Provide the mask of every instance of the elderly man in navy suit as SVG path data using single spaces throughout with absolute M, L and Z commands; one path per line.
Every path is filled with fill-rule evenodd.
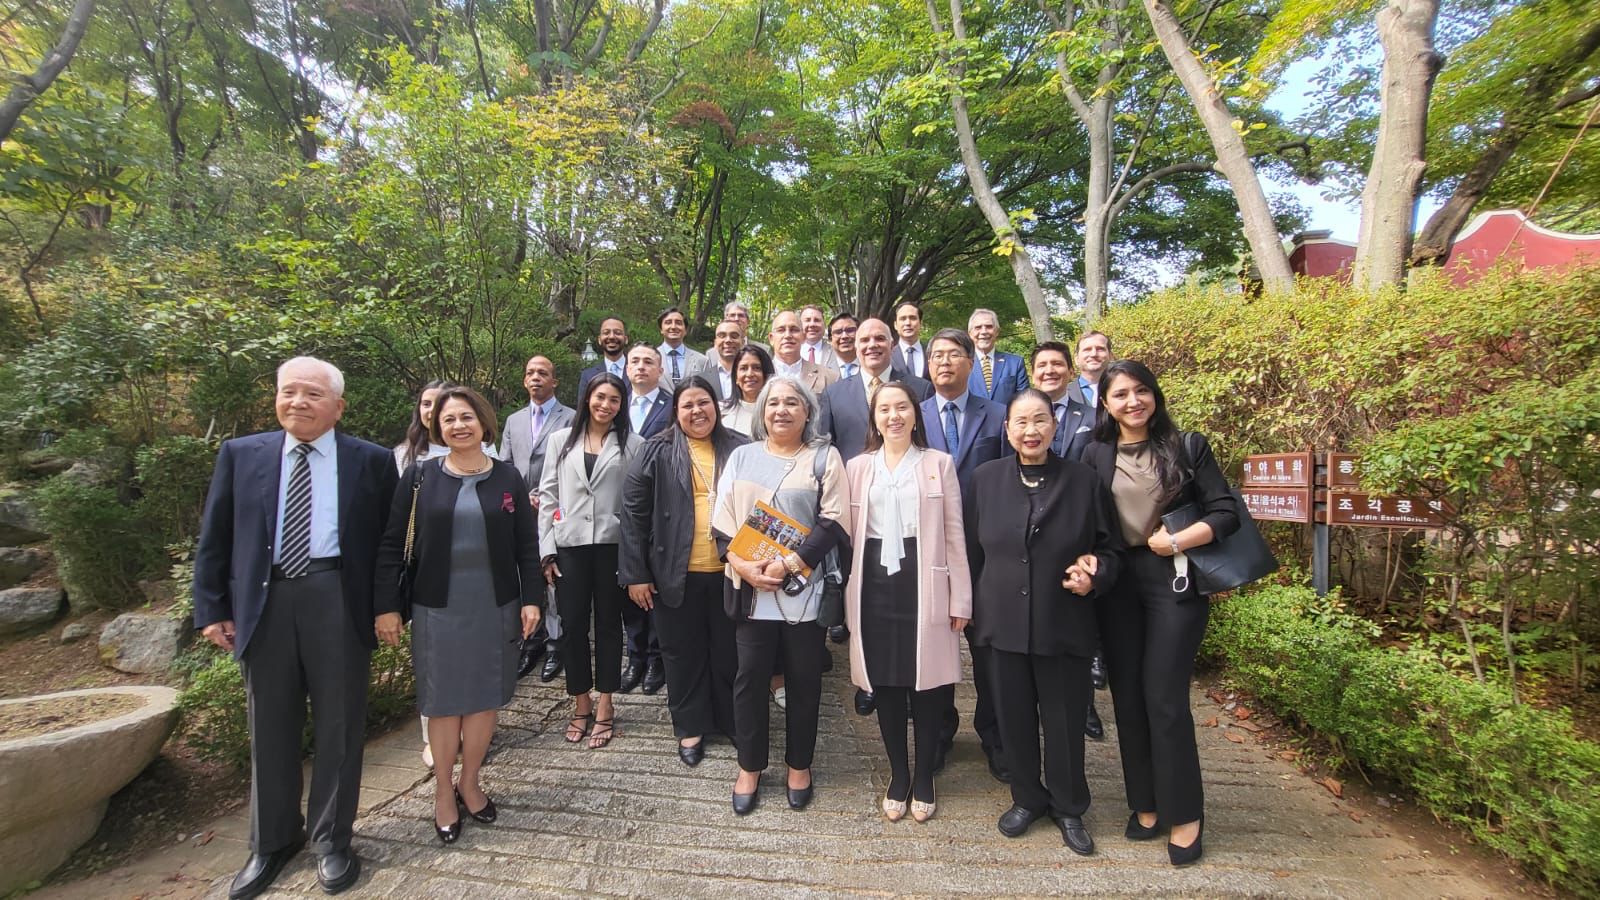
M 356 883 L 360 865 L 350 846 L 360 784 L 371 651 L 376 648 L 373 583 L 376 554 L 398 479 L 391 450 L 334 431 L 345 408 L 343 375 L 331 363 L 299 356 L 278 368 L 275 407 L 281 430 L 234 439 L 222 444 L 207 499 L 195 559 L 193 588 L 194 622 L 205 637 L 238 659 L 246 686 L 252 762 L 250 858 L 231 884 L 230 898 L 252 898 L 266 889 L 309 836 L 322 889 L 334 894 Z M 313 718 L 315 751 L 307 813 L 301 814 L 301 741 L 308 697 Z
M 1013 452 L 1005 436 L 1005 408 L 968 389 L 976 347 L 969 335 L 957 329 L 942 329 L 928 343 L 929 370 L 935 393 L 921 404 L 929 446 L 949 453 L 953 458 L 965 508 L 972 508 L 974 475 L 979 465 Z M 971 644 L 972 630 L 966 631 L 973 661 L 973 682 L 977 700 L 972 720 L 992 775 L 1002 782 L 1009 782 L 1009 770 L 1003 753 L 998 722 L 989 693 L 989 657 L 987 649 Z M 943 722 L 940 765 L 959 728 L 959 716 L 955 708 L 952 687 Z M 966 537 L 970 547 L 977 542 L 973 523 L 968 524 Z
M 991 309 L 976 309 L 969 315 L 968 332 L 974 343 L 976 351 L 969 380 L 969 391 L 992 401 L 1004 408 L 1013 396 L 1029 387 L 1028 369 L 1022 358 L 1017 355 L 997 350 L 996 345 L 999 335 L 998 317 Z

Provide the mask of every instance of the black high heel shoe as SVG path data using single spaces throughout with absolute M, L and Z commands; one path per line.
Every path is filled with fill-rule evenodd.
M 1202 855 L 1202 843 L 1204 824 L 1204 815 L 1199 818 L 1199 830 L 1192 844 L 1186 847 L 1181 847 L 1169 841 L 1167 848 L 1171 865 L 1175 867 L 1187 866 L 1198 861 Z
M 1137 841 L 1144 841 L 1153 839 L 1160 834 L 1159 820 L 1155 825 L 1145 826 L 1141 823 L 1137 812 L 1132 812 L 1130 816 L 1125 831 L 1125 836 L 1128 840 Z
M 457 805 L 476 821 L 486 824 L 494 823 L 497 819 L 497 809 L 492 800 L 485 794 L 486 805 L 476 812 L 468 808 L 458 786 L 455 791 L 455 797 Z
M 446 826 L 440 826 L 435 821 L 435 827 L 438 838 L 443 844 L 448 845 L 455 843 L 459 838 L 462 831 L 463 821 L 459 816 L 456 821 Z

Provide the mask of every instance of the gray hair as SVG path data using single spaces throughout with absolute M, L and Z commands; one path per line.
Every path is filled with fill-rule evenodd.
M 736 300 L 727 302 L 724 306 L 723 313 L 725 318 L 729 311 L 735 309 L 743 311 L 747 317 L 750 315 L 749 307 L 742 303 Z
M 978 308 L 973 310 L 969 316 L 967 328 L 970 329 L 974 320 L 978 319 L 981 316 L 985 316 L 992 320 L 998 329 L 999 323 L 997 314 L 992 310 L 985 308 Z
M 320 369 L 327 380 L 330 390 L 335 397 L 342 397 L 345 389 L 345 383 L 343 374 L 336 366 L 324 360 L 309 356 L 298 356 L 283 362 L 278 368 L 276 374 L 276 384 L 282 386 L 285 372 L 293 368 L 303 366 L 312 366 Z
M 819 429 L 820 404 L 814 392 L 803 382 L 792 374 L 773 375 L 767 380 L 755 402 L 755 413 L 752 424 L 752 438 L 756 440 L 767 440 L 768 434 L 764 419 L 764 411 L 773 388 L 780 385 L 790 387 L 800 399 L 806 410 L 806 420 L 802 433 L 802 442 L 808 446 L 815 445 L 825 440 Z

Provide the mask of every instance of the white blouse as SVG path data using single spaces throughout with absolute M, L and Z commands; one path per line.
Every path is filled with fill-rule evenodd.
M 922 450 L 914 446 L 909 448 L 892 472 L 888 469 L 883 449 L 873 452 L 874 478 L 869 492 L 866 525 L 866 538 L 882 540 L 879 561 L 889 575 L 896 574 L 905 555 L 904 539 L 917 537 L 921 496 L 917 473 Z

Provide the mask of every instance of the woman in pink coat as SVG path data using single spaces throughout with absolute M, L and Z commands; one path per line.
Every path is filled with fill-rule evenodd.
M 853 458 L 847 466 L 851 500 L 846 522 L 851 538 L 854 573 L 846 593 L 846 614 L 850 635 L 852 683 L 875 695 L 879 725 L 891 767 L 891 780 L 881 807 L 889 821 L 900 821 L 909 809 L 915 821 L 924 822 L 936 812 L 934 777 L 943 715 L 952 685 L 961 680 L 959 637 L 971 614 L 971 592 L 958 484 L 951 456 L 928 447 L 918 402 L 901 382 L 888 382 L 873 393 L 866 452 Z M 914 772 L 908 759 L 907 714 L 914 725 L 916 753 Z

